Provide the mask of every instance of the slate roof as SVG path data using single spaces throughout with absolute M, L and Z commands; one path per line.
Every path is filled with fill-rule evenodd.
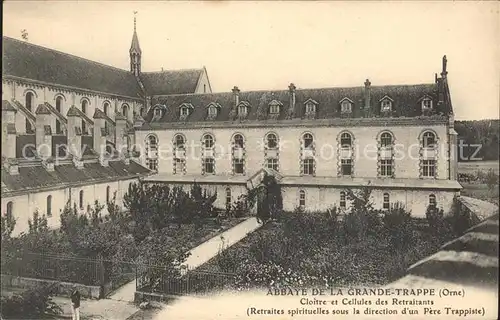
M 128 71 L 110 66 L 58 51 L 11 38 L 7 37 L 2 37 L 3 43 L 3 75 L 8 75 L 57 84 L 98 91 L 108 93 L 132 97 L 139 97 L 140 90 L 134 75 Z
M 306 89 L 296 89 L 295 115 L 293 118 L 303 118 L 305 114 L 305 102 L 310 99 L 318 101 L 316 119 L 328 119 L 345 117 L 341 113 L 340 101 L 347 97 L 353 101 L 351 118 L 368 117 L 380 115 L 380 99 L 387 95 L 393 100 L 391 116 L 398 117 L 403 116 L 407 117 L 422 116 L 420 99 L 426 95 L 433 100 L 433 106 L 437 113 L 448 114 L 451 108 L 444 104 L 438 105 L 438 84 L 432 84 L 371 86 L 371 109 L 374 114 L 369 114 L 364 111 L 364 97 L 365 87 Z M 179 107 L 184 103 L 189 103 L 194 106 L 194 110 L 183 122 L 200 122 L 207 121 L 207 106 L 211 103 L 217 103 L 221 105 L 220 114 L 212 121 L 232 121 L 230 114 L 234 104 L 233 92 L 224 93 L 176 95 L 154 98 L 151 106 L 160 105 L 166 106 L 166 113 L 159 119 L 154 119 L 154 122 L 179 122 Z M 284 120 L 290 106 L 290 95 L 288 89 L 279 91 L 258 91 L 240 92 L 239 97 L 240 103 L 248 102 L 250 106 L 246 120 L 259 120 L 258 114 L 264 112 L 267 118 L 271 118 L 268 114 L 268 104 L 275 99 L 283 104 L 276 120 Z M 152 122 L 155 108 L 151 108 L 145 118 L 146 122 Z
M 171 70 L 156 72 L 142 72 L 140 77 L 147 91 L 148 95 L 162 95 L 185 94 L 194 93 L 196 89 L 198 82 L 204 71 L 204 69 L 186 69 L 182 70 Z
M 1 170 L 2 187 L 2 192 L 30 192 L 30 190 L 42 188 L 63 187 L 74 185 L 89 184 L 132 178 L 151 173 L 148 169 L 131 160 L 128 166 L 122 161 L 110 161 L 108 167 L 104 167 L 99 163 L 85 163 L 83 169 L 78 169 L 72 164 L 54 166 L 54 171 L 47 171 L 44 167 L 40 166 L 19 167 L 19 174 L 15 175 L 11 175 L 4 169 Z

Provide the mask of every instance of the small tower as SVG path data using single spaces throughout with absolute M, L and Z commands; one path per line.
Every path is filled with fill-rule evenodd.
M 141 71 L 141 58 L 142 52 L 140 48 L 139 42 L 136 30 L 136 16 L 135 16 L 137 12 L 135 10 L 134 15 L 134 29 L 132 41 L 131 46 L 129 51 L 130 55 L 130 71 L 136 75 L 138 77 Z

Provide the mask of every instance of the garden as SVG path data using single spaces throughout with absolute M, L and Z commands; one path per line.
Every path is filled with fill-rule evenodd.
M 425 219 L 415 219 L 401 203 L 394 203 L 388 211 L 375 210 L 370 201 L 371 190 L 366 188 L 356 191 L 348 190 L 348 195 L 353 207 L 349 213 L 342 212 L 335 207 L 323 212 L 304 212 L 299 208 L 292 212 L 281 212 L 277 207 L 269 207 L 263 218 L 265 225 L 237 244 L 225 250 L 221 250 L 218 255 L 199 268 L 207 272 L 235 274 L 235 278 L 226 282 L 223 289 L 243 290 L 247 289 L 277 287 L 301 287 L 316 286 L 335 287 L 365 285 L 385 285 L 403 276 L 410 265 L 434 253 L 446 242 L 455 238 L 470 226 L 472 222 L 466 214 L 462 213 L 457 205 L 452 215 L 445 217 L 441 208 L 428 207 Z M 265 209 L 267 196 L 263 195 L 261 209 Z M 280 198 L 279 189 L 273 197 Z
M 61 215 L 61 227 L 55 230 L 48 227 L 46 217 L 35 211 L 29 222 L 29 231 L 18 237 L 11 237 L 15 224 L 15 218 L 3 214 L 1 222 L 1 262 L 2 274 L 17 276 L 77 283 L 85 285 L 106 287 L 110 291 L 136 278 L 136 265 L 158 266 L 163 274 L 167 274 L 173 277 L 180 275 L 180 266 L 188 256 L 188 251 L 219 233 L 241 222 L 245 213 L 236 207 L 222 212 L 215 209 L 213 205 L 217 195 L 208 193 L 195 183 L 187 193 L 182 188 L 165 185 L 143 185 L 132 182 L 124 198 L 125 211 L 120 209 L 115 200 L 116 196 L 104 205 L 97 202 L 87 208 L 86 214 L 81 214 L 75 205 L 67 204 Z M 43 295 L 54 290 L 43 289 L 27 290 L 28 298 L 18 294 L 11 297 L 2 297 L 2 305 L 8 306 L 15 305 L 14 301 L 26 300 L 37 292 Z M 10 312 L 2 307 L 2 314 Z M 104 215 L 106 205 L 108 214 Z

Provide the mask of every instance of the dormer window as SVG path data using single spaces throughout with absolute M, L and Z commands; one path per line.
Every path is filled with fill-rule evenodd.
M 279 114 L 280 112 L 280 106 L 282 105 L 281 102 L 277 101 L 278 100 L 274 100 L 269 103 L 269 113 L 272 114 Z
M 189 114 L 189 108 L 185 107 L 182 107 L 180 113 L 181 116 L 183 117 L 187 117 Z
M 314 117 L 316 114 L 316 108 L 318 104 L 318 102 L 317 102 L 312 99 L 308 99 L 305 103 L 305 115 L 308 117 Z
M 306 104 L 306 114 L 308 114 L 315 113 L 316 109 L 316 105 L 311 102 L 310 102 Z
M 250 104 L 246 101 L 242 101 L 237 105 L 237 109 L 238 117 L 241 119 L 247 117 L 249 110 Z
M 392 102 L 388 99 L 383 99 L 381 103 L 381 111 L 384 112 L 390 112 L 392 109 Z
M 422 100 L 422 110 L 424 111 L 433 109 L 432 108 L 432 100 L 430 98 L 426 98 Z
M 217 103 L 211 102 L 207 107 L 207 120 L 214 120 L 218 115 L 219 111 L 221 108 L 221 106 Z
M 352 101 L 349 99 L 347 98 L 343 98 L 345 99 L 341 100 L 341 113 L 351 113 L 352 111 Z
M 189 103 L 183 103 L 180 107 L 179 116 L 180 120 L 185 120 L 191 114 L 193 109 L 194 109 L 193 105 Z
M 243 117 L 247 116 L 248 112 L 248 110 L 247 106 L 243 105 L 240 105 L 238 108 L 238 114 L 239 116 L 243 116 Z
M 208 113 L 209 117 L 216 117 L 217 115 L 217 108 L 214 106 L 210 106 L 208 109 Z

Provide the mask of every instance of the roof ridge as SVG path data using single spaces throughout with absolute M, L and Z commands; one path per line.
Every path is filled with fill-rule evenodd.
M 200 93 L 189 93 L 179 94 L 157 95 L 160 97 L 167 97 L 188 96 L 200 96 L 204 95 L 209 96 L 209 95 L 230 94 L 233 92 L 229 91 L 222 91 L 224 92 Z M 297 88 L 296 91 L 317 90 L 321 90 L 344 89 L 363 89 L 365 86 L 351 86 L 347 87 L 333 87 L 301 88 Z M 372 90 L 374 88 L 403 87 L 435 85 L 435 83 L 421 83 L 417 84 L 405 84 L 385 85 L 371 86 Z M 270 92 L 284 92 L 289 90 L 287 89 L 258 89 L 260 90 L 240 91 L 240 95 L 243 93 L 249 93 Z
M 188 68 L 176 69 L 172 69 L 156 71 L 150 71 L 144 72 L 146 71 L 141 71 L 141 74 L 161 73 L 172 72 L 177 72 L 194 71 L 202 71 L 204 70 L 202 66 L 201 68 Z
M 17 41 L 15 42 L 21 43 L 27 45 L 38 47 L 43 49 L 52 51 L 70 57 L 88 61 L 89 62 L 100 65 L 110 68 L 129 73 L 129 71 L 128 70 L 109 65 L 108 65 L 104 63 L 93 60 L 65 52 L 55 49 L 50 48 L 42 45 L 32 43 L 6 36 L 2 36 L 2 38 Z

